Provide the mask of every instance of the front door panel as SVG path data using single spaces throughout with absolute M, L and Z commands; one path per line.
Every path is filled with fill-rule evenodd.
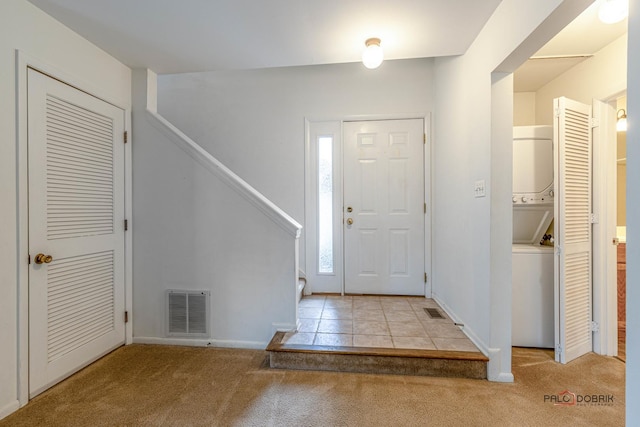
M 406 295 L 424 295 L 424 238 L 424 156 L 423 147 L 424 123 L 422 119 L 409 120 L 397 120 L 346 122 L 344 126 L 344 196 L 345 292 L 350 293 Z

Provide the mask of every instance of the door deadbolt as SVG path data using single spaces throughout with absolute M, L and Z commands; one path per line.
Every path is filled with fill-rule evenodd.
M 349 206 L 348 208 L 347 206 L 347 212 L 351 213 L 353 210 L 353 208 Z
M 47 263 L 45 264 L 51 263 L 53 259 L 51 255 L 47 255 L 40 253 L 35 256 L 35 262 L 36 264 L 40 264 Z

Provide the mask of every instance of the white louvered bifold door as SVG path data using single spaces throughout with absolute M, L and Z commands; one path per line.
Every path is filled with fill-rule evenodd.
M 28 73 L 29 250 L 31 259 L 29 278 L 29 363 L 30 393 L 32 397 L 123 343 L 125 338 L 124 327 L 124 114 L 123 110 L 31 69 Z M 51 255 L 52 261 L 37 263 L 37 254 Z
M 583 104 L 564 98 L 554 99 L 556 115 L 554 128 L 555 200 L 555 242 L 557 255 L 555 267 L 556 313 L 556 361 L 566 363 L 592 350 L 592 262 L 591 187 L 592 165 L 591 106 Z

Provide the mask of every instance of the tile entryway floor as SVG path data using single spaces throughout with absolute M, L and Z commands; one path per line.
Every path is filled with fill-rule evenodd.
M 453 322 L 434 300 L 420 297 L 352 296 L 334 296 L 313 295 L 304 297 L 300 302 L 298 311 L 300 322 L 299 331 L 285 334 L 281 343 L 288 344 L 326 346 L 361 347 L 478 352 L 477 348 Z M 423 308 L 438 308 L 444 319 L 432 319 Z

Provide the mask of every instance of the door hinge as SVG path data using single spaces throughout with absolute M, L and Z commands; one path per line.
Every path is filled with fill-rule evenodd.
M 124 142 L 125 144 L 128 143 L 128 131 L 124 131 Z
M 562 347 L 559 345 L 557 345 L 555 349 L 556 353 L 559 355 L 563 353 Z
M 124 222 L 124 230 L 127 231 L 128 231 L 128 219 L 125 219 Z
M 124 314 L 124 323 L 128 323 L 129 320 L 128 311 L 125 311 Z
M 28 258 L 28 263 L 30 266 L 31 262 L 31 257 L 29 253 Z
M 428 276 L 426 272 L 424 274 L 424 282 L 427 283 L 428 281 Z
M 426 215 L 427 211 L 427 205 L 428 204 L 424 203 L 424 212 Z
M 591 324 L 591 328 L 590 326 L 591 332 L 599 332 L 599 323 L 595 321 L 592 321 Z
M 599 127 L 600 126 L 600 122 L 599 118 L 596 117 L 592 117 L 590 122 L 591 128 Z
M 597 214 L 593 213 L 591 213 L 590 216 L 590 222 L 591 224 L 595 224 L 599 223 L 599 219 Z
M 426 144 L 426 133 L 423 133 L 423 144 Z
M 556 118 L 560 117 L 561 113 L 560 108 L 555 108 L 554 111 L 554 115 Z

